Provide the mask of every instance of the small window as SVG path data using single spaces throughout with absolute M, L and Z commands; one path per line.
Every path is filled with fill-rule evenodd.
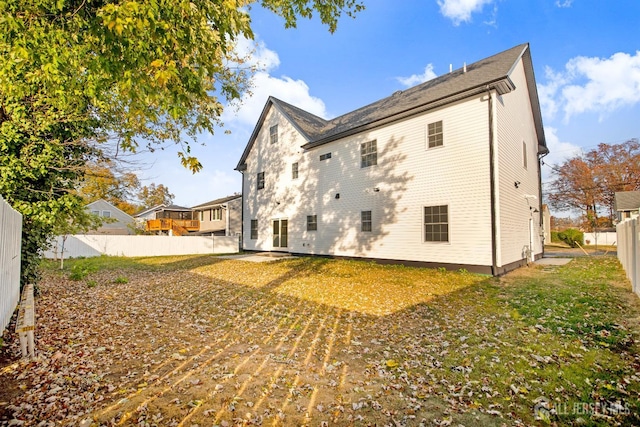
M 438 206 L 424 207 L 425 241 L 430 242 L 449 242 L 448 229 L 448 206 L 445 205 Z
M 372 212 L 370 211 L 361 211 L 361 231 L 366 232 L 371 232 L 372 230 Z
M 525 141 L 522 142 L 523 158 L 523 165 L 526 170 L 527 167 L 527 145 Z
M 215 208 L 213 209 L 212 210 L 212 220 L 215 221 L 220 221 L 222 218 L 222 208 Z
M 361 144 L 361 168 L 365 168 L 370 166 L 377 165 L 377 140 L 366 142 Z
M 307 231 L 317 231 L 317 215 L 308 215 L 307 218 Z
M 98 210 L 93 210 L 92 209 L 91 214 L 96 216 L 100 216 L 100 211 Z
M 253 241 L 254 240 L 258 238 L 258 221 L 257 219 L 253 219 L 251 220 L 250 237 Z
M 261 172 L 257 174 L 257 189 L 259 190 L 264 188 L 265 184 L 265 173 L 263 172 Z
M 278 141 L 278 125 L 275 125 L 270 127 L 270 143 L 273 144 L 277 143 Z
M 443 122 L 441 121 L 428 124 L 428 148 L 432 148 L 444 145 L 443 144 Z
M 298 170 L 298 162 L 296 162 L 292 164 L 292 179 L 297 179 L 299 175 Z
M 323 161 L 331 158 L 331 152 L 330 152 L 328 153 L 327 153 L 320 155 L 320 161 Z
M 111 216 L 111 211 L 102 211 L 102 216 L 106 218 L 110 218 Z

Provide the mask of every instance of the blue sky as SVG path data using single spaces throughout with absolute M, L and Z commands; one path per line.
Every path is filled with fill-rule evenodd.
M 297 29 L 284 29 L 282 19 L 256 6 L 250 10 L 255 36 L 254 42 L 243 41 L 238 48 L 245 52 L 254 51 L 252 60 L 262 68 L 254 77 L 252 96 L 246 96 L 239 109 L 226 109 L 223 118 L 230 135 L 221 130 L 214 135 L 202 135 L 192 151 L 205 167 L 195 176 L 181 167 L 173 147 L 141 159 L 146 164 L 139 172 L 145 183 L 164 183 L 175 195 L 175 204 L 191 206 L 241 191 L 241 174 L 234 170 L 268 96 L 272 95 L 325 118 L 338 116 L 390 95 L 394 92 L 448 72 L 450 64 L 456 69 L 519 44 L 529 42 L 539 91 L 547 142 L 551 153 L 544 162 L 555 164 L 572 155 L 596 147 L 598 143 L 618 143 L 640 135 L 640 1 L 568 0 L 404 0 L 398 1 L 362 0 L 367 8 L 354 19 L 344 16 L 333 35 L 317 19 L 300 21 Z M 550 166 L 543 166 L 543 181 L 549 181 Z

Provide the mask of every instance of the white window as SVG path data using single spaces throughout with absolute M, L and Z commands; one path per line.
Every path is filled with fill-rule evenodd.
M 369 141 L 361 144 L 361 168 L 365 168 L 370 166 L 377 165 L 377 140 L 372 140 L 374 141 Z
M 443 144 L 443 123 L 441 120 L 436 122 L 428 124 L 428 148 L 432 148 L 444 145 Z
M 331 152 L 330 152 L 328 153 L 327 153 L 320 155 L 320 161 L 323 161 L 331 158 Z
M 441 205 L 437 206 L 424 207 L 424 240 L 427 242 L 449 242 L 448 215 L 448 205 Z
M 278 125 L 275 125 L 270 127 L 270 143 L 273 144 L 277 143 L 278 141 Z
M 299 175 L 298 166 L 298 162 L 296 162 L 292 164 L 292 179 L 297 179 Z
M 257 219 L 253 219 L 251 220 L 250 235 L 250 239 L 254 240 L 257 239 L 258 239 L 258 221 Z
M 257 174 L 257 190 L 264 189 L 265 183 L 265 173 L 263 172 L 261 172 Z
M 371 232 L 372 230 L 372 211 L 361 211 L 361 231 L 364 232 Z
M 308 215 L 307 218 L 307 231 L 317 231 L 317 215 Z
M 111 216 L 111 211 L 102 211 L 102 216 L 106 218 L 110 218 Z
M 219 207 L 217 208 L 212 209 L 212 221 L 220 221 L 222 218 L 222 208 Z

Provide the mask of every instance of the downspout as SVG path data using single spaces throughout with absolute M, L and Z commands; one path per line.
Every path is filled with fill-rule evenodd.
M 491 215 L 491 244 L 492 248 L 491 252 L 492 256 L 492 262 L 491 271 L 493 276 L 498 276 L 497 255 L 497 238 L 496 234 L 497 230 L 497 224 L 496 189 L 495 177 L 494 144 L 494 137 L 493 126 L 494 122 L 493 111 L 493 102 L 491 88 L 487 85 L 488 105 L 488 116 L 489 138 L 490 173 L 490 193 Z
M 226 219 L 225 236 L 230 236 L 229 222 L 230 220 L 229 204 L 228 203 L 224 206 L 226 210 Z
M 542 159 L 550 153 L 548 152 L 538 156 L 538 173 L 539 195 L 539 208 L 538 206 L 539 212 L 540 219 L 539 220 L 539 225 L 542 230 L 543 234 L 543 238 L 541 242 L 542 250 L 541 257 L 544 257 L 544 248 L 545 244 L 544 239 L 544 218 L 542 206 L 542 190 L 541 173 Z M 549 231 L 551 230 L 549 223 Z M 550 240 L 550 234 L 549 237 Z
M 244 214 L 245 210 L 244 209 L 246 201 L 245 198 L 244 190 L 245 186 L 244 187 L 245 181 L 245 172 L 243 171 L 241 172 L 242 176 L 242 180 L 241 201 L 241 220 L 240 235 L 239 240 L 240 238 L 239 249 L 241 251 L 243 251 L 244 237 Z

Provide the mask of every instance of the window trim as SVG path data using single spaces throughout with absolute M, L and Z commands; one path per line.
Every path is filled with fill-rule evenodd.
M 317 215 L 307 215 L 307 226 L 306 230 L 309 231 L 317 231 L 318 227 Z
M 361 215 L 360 221 L 361 223 L 361 232 L 368 232 L 368 233 L 373 231 L 373 219 L 372 210 L 370 210 L 360 211 Z M 369 218 L 367 219 L 364 218 L 365 214 L 368 214 Z M 368 229 L 366 229 L 365 224 L 368 224 Z
M 426 141 L 426 147 L 428 150 L 438 148 L 444 146 L 444 128 L 443 119 L 428 123 L 426 127 L 426 132 L 427 136 Z M 439 135 L 440 137 L 440 144 L 435 145 L 431 146 L 431 136 L 436 137 Z M 436 131 L 432 135 L 430 129 L 432 125 L 434 126 Z M 440 132 L 437 132 L 437 128 L 438 122 L 440 125 Z
M 216 207 L 211 209 L 211 221 L 222 221 L 222 208 L 220 207 Z M 216 214 L 217 212 L 217 216 Z
M 294 180 L 299 178 L 299 162 L 295 162 L 293 163 L 292 164 L 292 170 L 291 168 L 292 175 L 292 179 Z
M 274 144 L 278 143 L 278 135 L 279 137 L 278 130 L 278 125 L 276 124 L 269 128 L 269 138 L 270 144 Z
M 264 171 L 262 172 L 258 172 L 257 175 L 257 190 L 259 190 L 264 189 L 265 185 L 265 173 Z
M 258 238 L 258 220 L 256 219 L 251 219 L 250 222 L 250 240 L 257 240 Z
M 364 142 L 360 144 L 360 149 L 361 169 L 377 165 L 377 140 L 375 139 L 373 140 Z M 367 147 L 369 147 L 369 151 L 367 151 Z M 370 147 L 374 147 L 372 151 Z
M 112 217 L 111 212 L 110 210 L 104 210 L 101 212 L 101 216 L 105 218 L 110 218 Z
M 450 232 L 450 228 L 449 226 L 451 222 L 449 213 L 450 211 L 448 204 L 443 204 L 439 205 L 423 205 L 422 210 L 422 239 L 423 243 L 450 244 L 451 240 Z M 426 208 L 441 208 L 446 206 L 446 222 L 434 222 L 426 223 Z M 427 225 L 446 225 L 446 240 L 427 240 Z M 442 215 L 442 213 L 438 211 L 438 215 Z M 438 234 L 442 234 L 441 230 Z

